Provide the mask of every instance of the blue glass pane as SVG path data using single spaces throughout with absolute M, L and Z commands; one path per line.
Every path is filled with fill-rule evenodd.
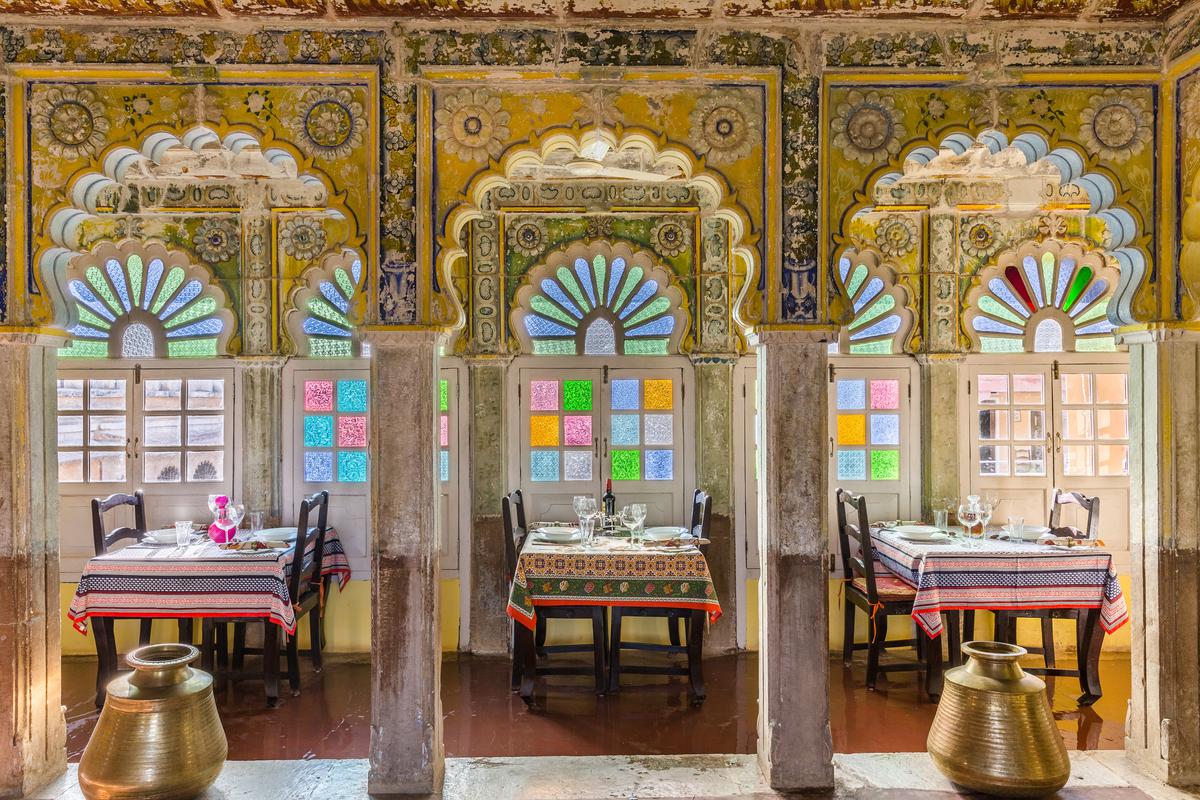
M 338 412 L 357 413 L 364 413 L 368 411 L 367 402 L 367 380 L 337 380 L 337 408 Z
M 675 321 L 673 317 L 669 316 L 664 316 L 653 321 L 627 331 L 625 335 L 632 336 L 642 336 L 669 335 L 673 332 Z
M 349 303 L 340 293 L 330 281 L 323 281 L 319 286 L 320 292 L 328 301 L 334 305 L 344 314 L 348 312 L 349 308 Z
M 531 480 L 536 481 L 559 481 L 559 450 L 539 450 L 531 452 Z
M 897 332 L 901 324 L 901 318 L 897 315 L 893 315 L 885 318 L 867 328 L 860 330 L 854 332 L 850 338 L 855 339 L 868 338 L 887 334 L 889 335 Z
M 650 280 L 643 284 L 639 289 L 621 310 L 618 316 L 623 320 L 635 311 L 648 300 L 656 294 L 658 286 L 656 281 Z
M 645 480 L 673 480 L 673 450 L 646 450 L 645 455 L 646 462 L 645 475 Z
M 149 309 L 151 303 L 155 294 L 164 269 L 164 265 L 161 259 L 155 258 L 150 263 L 148 268 L 142 303 L 143 309 Z
M 119 262 L 114 259 L 110 259 L 106 265 L 106 271 L 122 302 L 126 310 L 131 310 L 131 304 L 124 273 Z
M 639 445 L 639 415 L 620 414 L 611 416 L 612 434 L 612 445 Z
M 1102 279 L 1092 282 L 1080 299 L 1075 304 L 1069 312 L 1071 316 L 1089 305 L 1105 291 L 1107 287 L 1107 282 Z
M 302 325 L 304 333 L 311 335 L 322 335 L 331 336 L 350 337 L 351 333 L 343 328 L 335 326 L 323 320 L 318 319 L 314 317 L 310 317 L 305 319 Z
M 635 379 L 618 379 L 612 381 L 611 410 L 637 410 L 639 406 L 639 381 Z
M 308 415 L 304 419 L 304 447 L 332 447 L 334 426 L 332 416 Z
M 900 422 L 899 415 L 893 414 L 873 414 L 870 419 L 871 435 L 871 443 L 877 445 L 899 445 L 899 436 Z
M 1016 335 L 1024 333 L 1021 328 L 999 322 L 988 317 L 978 316 L 973 319 L 972 324 L 975 330 L 979 331 L 1010 334 Z
M 611 272 L 608 283 L 609 285 L 605 304 L 611 306 L 614 297 L 619 286 L 625 270 L 626 264 L 624 258 L 616 257 L 611 264 Z
M 167 333 L 168 338 L 209 335 L 215 335 L 220 334 L 223 328 L 223 324 L 221 320 L 217 318 L 207 318 L 175 329 Z
M 441 450 L 439 453 L 439 475 L 440 481 L 445 482 L 449 480 L 450 475 L 449 452 L 445 450 Z
M 837 476 L 839 480 L 866 480 L 866 460 L 865 451 L 859 450 L 838 450 Z
M 591 268 L 587 261 L 582 258 L 577 258 L 575 262 L 575 271 L 593 306 L 598 305 L 592 282 Z
M 837 380 L 837 410 L 853 410 L 866 408 L 866 389 L 864 380 Z
M 527 331 L 531 337 L 554 336 L 573 336 L 575 332 L 565 326 L 535 314 L 531 314 L 524 319 Z
M 200 281 L 196 280 L 192 280 L 181 290 L 166 308 L 158 315 L 160 319 L 166 320 L 178 310 L 200 294 L 202 287 Z
M 367 456 L 366 452 L 338 451 L 338 480 L 342 482 L 367 482 Z
M 114 321 L 115 317 L 105 304 L 101 302 L 88 286 L 81 281 L 77 280 L 72 280 L 69 284 L 69 289 L 74 297 L 92 310 L 110 321 Z
M 333 457 L 331 452 L 304 452 L 304 481 L 315 483 L 324 483 L 333 481 Z
M 560 305 L 578 319 L 582 319 L 584 314 L 571 299 L 567 295 L 557 283 L 549 279 L 544 279 L 541 284 L 543 291 L 552 298 Z

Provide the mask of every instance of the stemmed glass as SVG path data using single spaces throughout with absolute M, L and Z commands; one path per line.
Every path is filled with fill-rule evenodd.
M 635 542 L 639 542 L 643 539 L 644 533 L 644 522 L 647 515 L 647 508 L 645 504 L 637 503 L 629 507 L 633 523 L 633 527 L 631 535 L 631 540 Z
M 236 531 L 245 515 L 245 506 L 241 503 L 231 503 L 226 506 L 226 520 L 218 523 L 222 529 Z
M 986 532 L 987 526 L 992 518 L 995 508 L 998 503 L 995 501 L 994 497 L 989 495 L 979 503 L 980 519 L 980 540 L 986 539 Z
M 957 505 L 957 520 L 964 526 L 965 536 L 965 544 L 969 547 L 975 547 L 974 539 L 975 537 L 974 528 L 981 520 L 982 513 L 976 496 L 970 496 L 967 503 Z
M 578 495 L 573 497 L 573 509 L 578 519 L 581 530 L 582 528 L 582 522 L 590 503 L 591 507 L 595 507 L 595 499 L 584 495 Z

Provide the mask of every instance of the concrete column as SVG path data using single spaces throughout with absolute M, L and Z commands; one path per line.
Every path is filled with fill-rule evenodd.
M 470 633 L 469 648 L 476 654 L 505 654 L 508 650 L 508 619 L 505 611 L 508 598 L 500 498 L 505 494 L 507 473 L 505 414 L 505 382 L 507 359 L 487 358 L 469 361 L 471 408 L 471 488 Z
M 705 637 L 705 650 L 713 654 L 736 650 L 738 609 L 737 604 L 737 543 L 734 533 L 732 500 L 733 428 L 732 406 L 733 362 L 711 361 L 695 364 L 696 460 L 696 486 L 708 492 L 713 501 L 711 540 L 707 558 L 723 613 L 723 622 L 710 628 Z M 685 492 L 690 502 L 692 487 L 685 487 Z
M 0 741 L 0 798 L 20 797 L 33 792 L 66 770 L 66 729 L 61 700 L 58 518 L 57 514 L 56 357 L 54 348 L 62 342 L 28 334 L 0 332 L 0 573 L 5 600 L 0 606 Z
M 833 787 L 832 746 L 829 724 L 828 679 L 828 576 L 825 560 L 828 524 L 827 470 L 827 346 L 833 331 L 769 331 L 757 336 L 758 376 L 762 405 L 759 415 L 761 570 L 760 593 L 760 701 L 758 750 L 761 767 L 772 788 L 785 791 L 826 789 Z
M 956 498 L 960 496 L 960 470 L 958 441 L 960 437 L 958 409 L 960 377 L 963 358 L 960 354 L 930 354 L 918 356 L 921 377 L 922 485 L 922 512 L 925 518 L 932 518 L 931 500 L 935 498 Z
M 1200 686 L 1195 677 L 1200 654 L 1196 635 L 1200 627 L 1200 331 L 1161 327 L 1124 339 L 1130 346 L 1130 545 L 1132 560 L 1132 692 L 1126 727 L 1126 748 L 1129 758 L 1141 768 L 1169 784 L 1184 786 L 1200 784 Z
M 436 483 L 437 357 L 438 335 L 435 331 L 372 331 L 367 334 L 374 352 L 371 362 L 371 437 L 370 442 L 372 521 L 372 711 L 368 787 L 372 795 L 427 794 L 439 789 L 443 764 L 440 683 L 439 550 L 437 530 L 438 487 Z
M 240 393 L 239 397 L 242 413 L 242 430 L 240 436 L 241 496 L 248 510 L 266 510 L 268 518 L 281 519 L 287 516 L 282 508 L 281 444 L 285 435 L 281 428 L 283 391 L 282 376 L 285 359 L 271 356 L 253 357 L 242 356 L 235 359 Z

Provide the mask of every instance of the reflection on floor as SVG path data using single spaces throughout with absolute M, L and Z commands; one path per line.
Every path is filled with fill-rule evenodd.
M 757 739 L 757 658 L 754 653 L 705 659 L 709 699 L 699 710 L 689 707 L 684 680 L 633 676 L 617 695 L 597 699 L 585 679 L 557 678 L 538 700 L 543 709 L 532 713 L 507 688 L 508 660 L 448 655 L 442 672 L 445 751 L 449 757 L 719 753 L 754 753 Z M 331 659 L 322 675 L 305 671 L 302 695 L 281 697 L 277 709 L 266 708 L 260 684 L 244 683 L 218 691 L 218 703 L 229 741 L 231 760 L 364 758 L 369 750 L 370 665 Z M 849 753 L 922 751 L 935 707 L 921 698 L 914 672 L 881 679 L 876 692 L 865 690 L 863 665 L 846 670 L 837 662 L 831 664 L 831 724 L 835 752 Z M 1057 679 L 1052 702 L 1067 745 L 1071 749 L 1120 749 L 1123 745 L 1123 724 L 1130 683 L 1128 658 L 1102 661 L 1103 699 L 1089 710 L 1074 705 L 1079 686 L 1069 679 Z M 63 701 L 67 709 L 69 759 L 77 762 L 98 716 L 93 704 L 95 661 L 67 658 L 63 664 Z

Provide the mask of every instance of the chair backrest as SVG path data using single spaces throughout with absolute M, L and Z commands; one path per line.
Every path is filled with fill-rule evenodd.
M 91 501 L 94 543 L 96 556 L 104 554 L 112 544 L 125 539 L 143 540 L 147 529 L 143 491 L 138 490 L 131 494 L 113 494 L 103 499 L 95 498 Z M 122 506 L 132 506 L 134 510 L 134 527 L 122 526 L 106 533 L 103 517 L 105 512 Z
M 289 594 L 293 602 L 298 602 L 305 581 L 311 584 L 319 581 L 321 576 L 323 549 L 328 516 L 328 507 L 329 493 L 323 490 L 313 494 L 301 501 L 298 515 L 296 545 L 288 579 Z M 310 540 L 314 540 L 313 557 L 306 565 L 304 557 Z
M 1085 533 L 1088 539 L 1096 539 L 1098 532 L 1100 504 L 1100 500 L 1098 496 L 1089 497 L 1081 493 L 1064 491 L 1054 488 L 1049 514 L 1048 525 L 1051 529 L 1060 528 L 1062 507 L 1068 505 L 1078 505 L 1087 513 L 1087 519 Z
M 874 551 L 867 512 L 867 502 L 865 496 L 854 494 L 838 488 L 836 504 L 839 540 L 844 578 L 848 582 L 857 577 L 863 577 L 866 583 L 868 600 L 873 604 L 879 602 L 874 571 Z M 857 550 L 851 548 L 851 538 L 858 544 Z
M 516 569 L 517 556 L 524 543 L 527 532 L 527 525 L 522 492 L 518 489 L 502 498 L 502 513 L 504 532 L 504 544 L 508 579 L 511 581 Z
M 703 539 L 710 539 L 711 528 L 712 500 L 711 496 L 701 489 L 695 489 L 693 496 L 690 529 L 693 536 Z M 704 544 L 698 546 L 702 553 L 707 554 L 708 545 Z

